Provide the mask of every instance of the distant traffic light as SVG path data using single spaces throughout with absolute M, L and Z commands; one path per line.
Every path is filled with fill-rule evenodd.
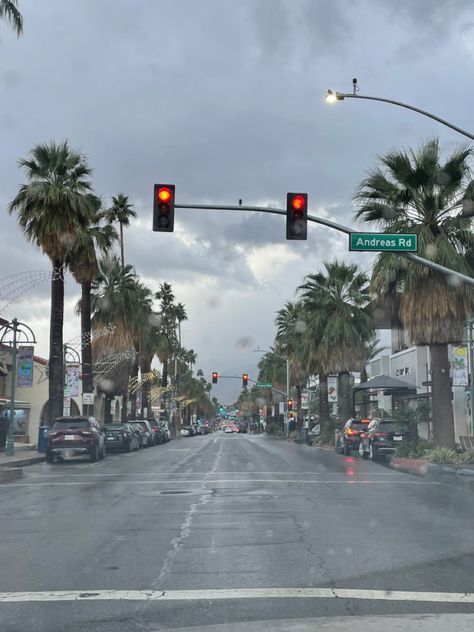
M 213 384 L 217 384 L 218 380 L 218 372 L 213 372 L 212 375 L 212 382 Z
M 153 216 L 153 231 L 164 232 L 173 232 L 174 228 L 175 187 L 175 185 L 161 184 L 154 184 L 154 191 Z
M 293 410 L 293 400 L 289 399 L 287 402 L 287 409 L 289 412 Z
M 287 193 L 287 206 L 286 239 L 291 240 L 307 240 L 307 199 L 308 197 L 306 193 Z
M 244 373 L 242 376 L 242 386 L 247 388 L 248 382 L 249 377 L 247 373 Z

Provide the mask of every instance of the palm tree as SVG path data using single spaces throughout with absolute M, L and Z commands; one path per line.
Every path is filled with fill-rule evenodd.
M 124 267 L 124 249 L 123 226 L 128 227 L 130 224 L 130 220 L 136 218 L 137 214 L 133 209 L 133 207 L 126 195 L 119 193 L 116 197 L 112 197 L 112 205 L 107 212 L 107 218 L 110 223 L 119 222 L 121 258 L 122 267 Z
M 295 383 L 297 396 L 297 412 L 298 426 L 302 427 L 301 393 L 303 384 L 307 381 L 308 375 L 307 369 L 308 363 L 308 348 L 305 342 L 306 322 L 307 315 L 302 301 L 291 302 L 287 301 L 284 307 L 278 311 L 275 321 L 277 328 L 276 342 L 281 353 L 289 360 L 290 368 L 290 376 L 292 376 Z
M 377 226 L 387 232 L 414 233 L 418 234 L 418 255 L 470 276 L 474 273 L 465 256 L 474 250 L 474 236 L 471 219 L 474 213 L 474 186 L 469 165 L 473 150 L 469 147 L 459 147 L 442 163 L 438 140 L 431 140 L 417 151 L 392 151 L 380 158 L 381 166 L 371 171 L 358 188 L 355 199 L 359 207 L 356 218 Z M 433 431 L 435 444 L 451 448 L 455 446 L 454 424 L 448 355 L 448 344 L 463 340 L 465 322 L 473 304 L 473 294 L 471 288 L 454 284 L 451 279 L 407 259 L 400 259 L 397 255 L 388 253 L 379 255 L 374 266 L 371 285 L 374 292 L 391 300 L 394 306 L 399 298 L 398 314 L 415 345 L 429 345 L 432 378 Z
M 135 309 L 138 301 L 137 290 L 137 278 L 132 266 L 128 265 L 122 267 L 121 263 L 117 257 L 105 257 L 98 262 L 99 272 L 92 284 L 91 294 L 92 328 L 96 329 L 113 324 L 115 329 L 110 334 L 98 338 L 93 344 L 93 356 L 97 358 L 115 351 L 121 351 L 132 348 L 134 344 L 134 327 Z M 106 411 L 106 420 L 110 418 L 110 408 L 111 398 L 116 394 L 123 394 L 122 420 L 126 415 L 129 376 L 132 366 L 130 362 L 124 362 L 115 391 L 106 393 L 107 406 Z
M 80 313 L 81 319 L 82 372 L 83 393 L 93 393 L 92 353 L 91 338 L 92 327 L 91 320 L 91 289 L 92 283 L 99 273 L 97 254 L 106 255 L 117 238 L 117 233 L 109 223 L 103 224 L 104 214 L 100 211 L 101 199 L 95 198 L 96 210 L 90 225 L 77 231 L 74 242 L 66 257 L 66 263 L 71 270 L 75 279 L 81 286 L 81 298 L 76 307 L 76 312 Z
M 64 264 L 67 253 L 74 243 L 78 230 L 85 229 L 90 223 L 95 211 L 95 205 L 90 178 L 92 171 L 83 156 L 70 148 L 66 141 L 58 144 L 54 143 L 36 145 L 30 153 L 29 158 L 19 160 L 19 166 L 25 169 L 28 181 L 21 186 L 17 194 L 8 207 L 10 213 L 17 212 L 19 223 L 27 239 L 38 245 L 49 258 L 52 264 L 50 337 L 49 378 L 49 415 L 51 420 L 61 415 L 63 408 L 63 329 L 64 307 Z
M 173 308 L 174 295 L 171 285 L 167 283 L 161 283 L 159 291 L 155 294 L 155 298 L 160 302 L 160 308 L 162 321 L 160 331 L 161 335 L 160 339 L 160 343 L 157 354 L 163 367 L 162 374 L 162 386 L 166 387 L 168 383 L 168 362 L 177 346 L 175 326 L 175 320 Z
M 18 37 L 22 34 L 23 30 L 23 18 L 18 8 L 18 0 L 0 0 L 0 20 L 4 20 L 10 24 L 16 33 Z
M 369 302 L 368 277 L 354 264 L 348 265 L 342 262 L 324 262 L 324 272 L 307 275 L 305 282 L 299 288 L 300 294 L 319 331 L 318 358 L 323 374 L 339 373 L 339 388 L 338 415 L 340 423 L 352 415 L 352 402 L 350 380 L 350 371 L 359 370 L 363 360 L 365 343 L 374 336 L 374 325 L 372 316 L 366 309 Z

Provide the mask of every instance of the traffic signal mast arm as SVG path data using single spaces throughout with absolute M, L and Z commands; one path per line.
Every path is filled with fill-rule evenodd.
M 242 380 L 242 375 L 223 375 L 219 374 L 217 379 L 237 379 Z M 272 385 L 271 390 L 272 390 L 278 393 L 287 396 L 286 392 L 275 388 Z M 248 377 L 248 381 L 253 383 L 258 385 L 258 381 Z
M 221 205 L 184 204 L 175 204 L 175 208 L 190 209 L 217 210 L 244 211 L 250 211 L 281 215 L 287 216 L 286 209 L 271 208 L 255 206 Z M 442 274 L 456 278 L 469 285 L 474 286 L 474 278 L 470 277 L 466 275 L 409 252 L 402 253 L 396 252 L 397 255 L 411 260 Z M 307 220 L 311 222 L 326 226 L 349 235 L 355 231 L 347 227 L 327 219 L 307 214 Z

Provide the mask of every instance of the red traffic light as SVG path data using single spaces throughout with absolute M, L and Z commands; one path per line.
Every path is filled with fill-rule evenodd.
M 292 411 L 293 407 L 293 402 L 291 399 L 287 401 L 287 409 L 288 411 Z
M 212 375 L 212 383 L 215 384 L 218 382 L 218 372 L 213 372 Z
M 248 381 L 249 377 L 247 373 L 244 373 L 242 376 L 242 383 L 243 387 L 246 387 L 248 385 Z
M 167 202 L 171 199 L 172 195 L 171 190 L 167 187 L 162 187 L 158 189 L 158 193 L 157 194 L 159 199 L 163 202 Z
M 300 210 L 304 207 L 305 203 L 303 196 L 299 195 L 295 195 L 291 200 L 291 204 L 295 210 Z
M 160 232 L 173 232 L 174 228 L 175 189 L 175 185 L 167 184 L 154 184 L 154 190 L 153 213 L 153 230 Z
M 287 195 L 286 231 L 286 238 L 290 240 L 307 240 L 307 223 L 308 201 L 308 197 L 306 193 L 295 193 L 289 192 Z

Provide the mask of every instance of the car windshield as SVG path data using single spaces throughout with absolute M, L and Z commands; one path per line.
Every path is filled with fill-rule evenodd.
M 474 630 L 474 0 L 0 0 L 0 632 L 262 632 L 435 630 Z
M 55 421 L 52 427 L 53 430 L 74 429 L 90 429 L 90 424 L 88 420 L 61 420 L 59 421 Z

